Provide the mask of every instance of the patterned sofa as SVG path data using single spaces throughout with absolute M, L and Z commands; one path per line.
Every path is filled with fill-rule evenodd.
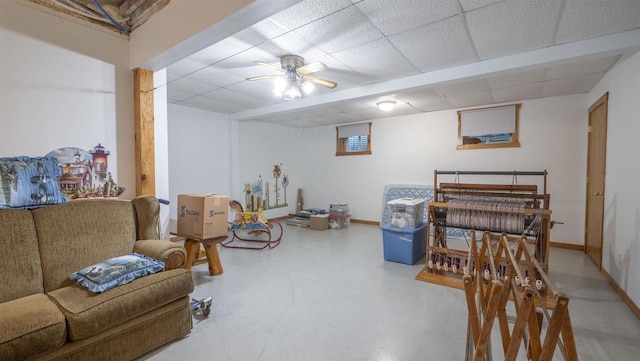
M 144 195 L 133 200 L 97 199 L 80 200 L 32 209 L 0 209 L 0 271 L 3 276 L 0 282 L 0 360 L 131 360 L 166 343 L 189 334 L 193 326 L 189 295 L 195 286 L 190 271 L 181 268 L 187 255 L 183 248 L 168 241 L 158 240 L 157 228 L 159 209 L 158 199 Z M 70 279 L 70 275 L 95 264 L 131 253 L 139 254 L 166 263 L 165 270 L 133 279 L 106 291 L 95 293 Z

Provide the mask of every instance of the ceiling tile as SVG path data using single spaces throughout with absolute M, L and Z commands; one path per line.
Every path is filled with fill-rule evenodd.
M 346 113 L 361 110 L 370 108 L 368 106 L 358 101 L 354 100 L 349 100 L 351 101 L 344 101 L 332 104 L 332 107 L 342 112 Z
M 281 125 L 285 125 L 290 127 L 299 128 L 305 128 L 314 127 L 314 125 L 308 121 L 307 120 L 297 119 L 298 120 L 293 120 L 280 123 Z
M 464 27 L 461 17 L 457 16 L 436 23 L 431 25 L 420 28 L 388 37 L 395 46 L 408 59 L 422 72 L 426 72 L 469 63 L 478 60 L 472 47 Z
M 278 59 L 284 55 L 291 54 L 302 56 L 305 60 L 306 63 L 310 62 L 317 58 L 323 57 L 327 54 L 306 40 L 300 38 L 297 34 L 289 33 L 270 40 L 258 46 L 259 49 L 273 56 Z
M 351 7 L 354 5 L 348 0 L 305 0 L 271 17 L 272 21 L 289 30 L 292 30 L 314 22 L 325 17 L 334 12 L 339 12 L 345 8 Z
M 229 37 L 198 52 L 188 57 L 191 59 L 198 61 L 206 65 L 214 64 L 234 54 L 242 53 L 253 46 L 253 44 L 248 44 L 240 40 L 233 37 Z
M 267 80 L 249 81 L 245 81 L 228 86 L 226 88 L 232 91 L 248 95 L 257 98 L 270 101 L 273 104 L 277 103 L 277 99 L 272 92 L 273 86 L 273 80 L 265 79 Z
M 348 67 L 331 55 L 325 55 L 322 57 L 308 61 L 307 63 L 318 61 L 326 65 L 327 69 L 311 74 L 315 76 L 333 81 L 338 82 L 338 86 L 333 91 L 338 91 L 348 87 L 359 86 L 374 82 L 376 78 L 368 75 L 359 73 Z
M 608 57 L 573 63 L 548 68 L 545 76 L 545 80 L 557 79 L 562 78 L 572 77 L 595 73 L 606 72 L 610 67 L 614 65 L 621 56 L 611 56 Z
M 275 74 L 279 74 L 279 72 L 266 66 L 255 63 L 257 61 L 259 61 L 279 66 L 280 59 L 273 57 L 269 57 L 269 59 L 264 59 L 263 54 L 257 54 L 257 49 L 253 49 L 244 53 L 236 55 L 220 62 L 215 65 L 221 69 L 232 73 L 243 78 Z
M 483 92 L 464 94 L 460 95 L 448 96 L 447 98 L 451 103 L 455 107 L 466 107 L 484 105 L 493 103 L 493 100 L 489 91 L 481 91 Z
M 195 95 L 197 95 L 211 91 L 218 87 L 212 85 L 204 83 L 184 77 L 176 80 L 168 84 L 174 90 Z
M 254 108 L 262 106 L 270 105 L 269 101 L 262 99 L 253 97 L 223 88 L 219 88 L 211 92 L 203 94 L 203 96 L 221 101 L 230 103 L 238 105 L 243 105 L 249 108 Z
M 336 120 L 330 117 L 331 116 L 324 117 L 326 116 L 317 116 L 313 117 L 309 117 L 304 119 L 309 123 L 310 126 L 322 126 L 334 124 L 336 123 Z
M 356 121 L 365 120 L 375 119 L 388 117 L 390 113 L 379 110 L 376 106 L 372 107 L 369 107 L 366 109 L 356 111 L 348 113 L 356 117 L 357 117 Z
M 528 99 L 532 99 L 541 97 L 543 82 L 538 82 L 536 83 L 526 84 L 503 88 L 491 90 L 492 98 L 497 102 L 506 102 L 523 100 Z
M 219 87 L 223 87 L 232 84 L 245 80 L 245 78 L 227 71 L 221 69 L 216 67 L 207 67 L 203 69 L 186 76 L 187 80 L 188 79 L 196 80 L 201 82 Z
M 167 98 L 168 102 L 174 102 L 186 99 L 190 97 L 194 96 L 194 94 L 180 91 L 176 89 L 174 88 L 176 87 L 168 87 L 167 90 Z
M 331 114 L 329 117 L 339 123 L 350 122 L 356 121 L 360 119 L 359 117 L 353 114 L 347 113 L 338 113 L 334 114 Z
M 445 96 L 451 96 L 471 93 L 475 93 L 489 89 L 486 79 L 476 79 L 478 80 L 469 81 L 455 84 L 438 86 L 435 89 Z
M 460 0 L 461 6 L 462 6 L 462 10 L 466 12 L 472 10 L 499 2 L 504 1 L 502 0 Z
M 573 0 L 566 0 L 562 19 L 559 25 L 556 44 L 560 44 L 575 41 L 583 40 L 628 30 L 634 29 L 640 27 L 640 1 L 634 0 L 611 0 L 595 1 Z
M 434 89 L 428 88 L 430 89 L 423 89 L 407 92 L 403 92 L 396 94 L 396 98 L 408 103 L 412 106 L 423 111 L 431 111 L 451 108 L 452 106 L 450 102 L 438 92 Z
M 486 79 L 489 85 L 490 89 L 495 89 L 511 87 L 513 86 L 531 83 L 541 82 L 544 78 L 546 70 L 544 69 L 538 69 L 536 70 L 528 71 L 517 73 L 490 77 Z
M 274 22 L 269 18 L 258 23 L 235 34 L 233 37 L 246 44 L 253 46 L 257 46 L 273 38 L 281 35 L 287 31 L 286 29 Z
M 196 72 L 201 69 L 207 67 L 207 64 L 187 58 L 182 60 L 171 65 L 167 69 L 167 73 L 168 77 L 180 77 Z
M 345 50 L 333 54 L 334 57 L 344 64 L 351 64 L 350 67 L 357 73 L 368 74 L 374 77 L 378 80 L 384 80 L 406 76 L 418 73 L 418 70 L 400 53 L 396 49 L 387 39 L 382 38 L 355 48 Z M 384 57 L 379 55 L 384 53 Z
M 309 117 L 314 116 L 324 116 L 338 113 L 340 111 L 332 107 L 330 108 L 320 106 L 318 107 L 311 107 L 305 108 L 302 114 L 309 116 Z
M 240 111 L 246 109 L 243 106 L 207 97 L 203 96 L 196 96 L 179 102 L 178 104 L 182 104 L 194 106 L 204 109 L 208 109 L 213 110 L 217 112 L 224 113 L 231 113 Z
M 572 94 L 585 93 L 590 91 L 604 75 L 604 73 L 597 73 L 571 78 L 548 80 L 544 82 L 542 90 L 542 97 L 558 96 Z
M 403 1 L 400 5 L 398 1 L 380 0 L 368 0 L 357 4 L 357 6 L 383 34 L 387 36 L 413 29 L 419 28 L 431 23 L 447 18 L 460 13 L 460 9 L 456 0 L 442 0 L 437 2 L 437 6 L 427 6 L 423 0 L 409 0 Z
M 552 0 L 513 0 L 503 2 L 465 13 L 466 19 L 471 37 L 481 59 L 490 59 L 544 47 L 552 45 L 556 21 L 562 1 Z
M 358 8 L 354 6 L 340 11 L 323 18 L 319 19 L 315 22 L 294 31 L 295 35 L 312 43 L 322 50 L 328 53 L 333 53 L 338 51 L 355 47 L 383 37 L 383 35 L 362 13 Z

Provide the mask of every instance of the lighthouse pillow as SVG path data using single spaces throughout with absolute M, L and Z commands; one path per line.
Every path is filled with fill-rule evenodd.
M 0 208 L 36 208 L 45 205 L 64 203 L 68 201 L 65 195 L 61 192 L 56 179 L 62 174 L 56 158 L 52 157 L 38 157 L 18 156 L 20 157 L 0 158 Z

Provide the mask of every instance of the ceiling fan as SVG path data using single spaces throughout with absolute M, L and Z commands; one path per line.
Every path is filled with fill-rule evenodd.
M 255 63 L 277 70 L 280 74 L 273 74 L 246 78 L 251 81 L 274 78 L 275 80 L 274 94 L 286 100 L 291 100 L 300 99 L 311 92 L 314 83 L 332 89 L 338 86 L 336 82 L 331 81 L 313 76 L 309 74 L 327 69 L 326 65 L 320 62 L 315 62 L 305 65 L 303 57 L 296 55 L 285 55 L 281 57 L 281 67 L 276 65 L 259 61 L 255 61 Z

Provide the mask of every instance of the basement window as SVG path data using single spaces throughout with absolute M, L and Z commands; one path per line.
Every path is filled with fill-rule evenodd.
M 354 124 L 353 125 L 341 126 L 336 127 L 336 156 L 355 155 L 362 155 L 371 154 L 371 122 L 368 123 Z
M 519 111 L 521 104 L 514 104 L 510 105 L 466 110 L 457 112 L 458 116 L 458 142 L 457 149 L 475 149 L 490 148 L 519 147 L 518 135 L 519 127 Z

